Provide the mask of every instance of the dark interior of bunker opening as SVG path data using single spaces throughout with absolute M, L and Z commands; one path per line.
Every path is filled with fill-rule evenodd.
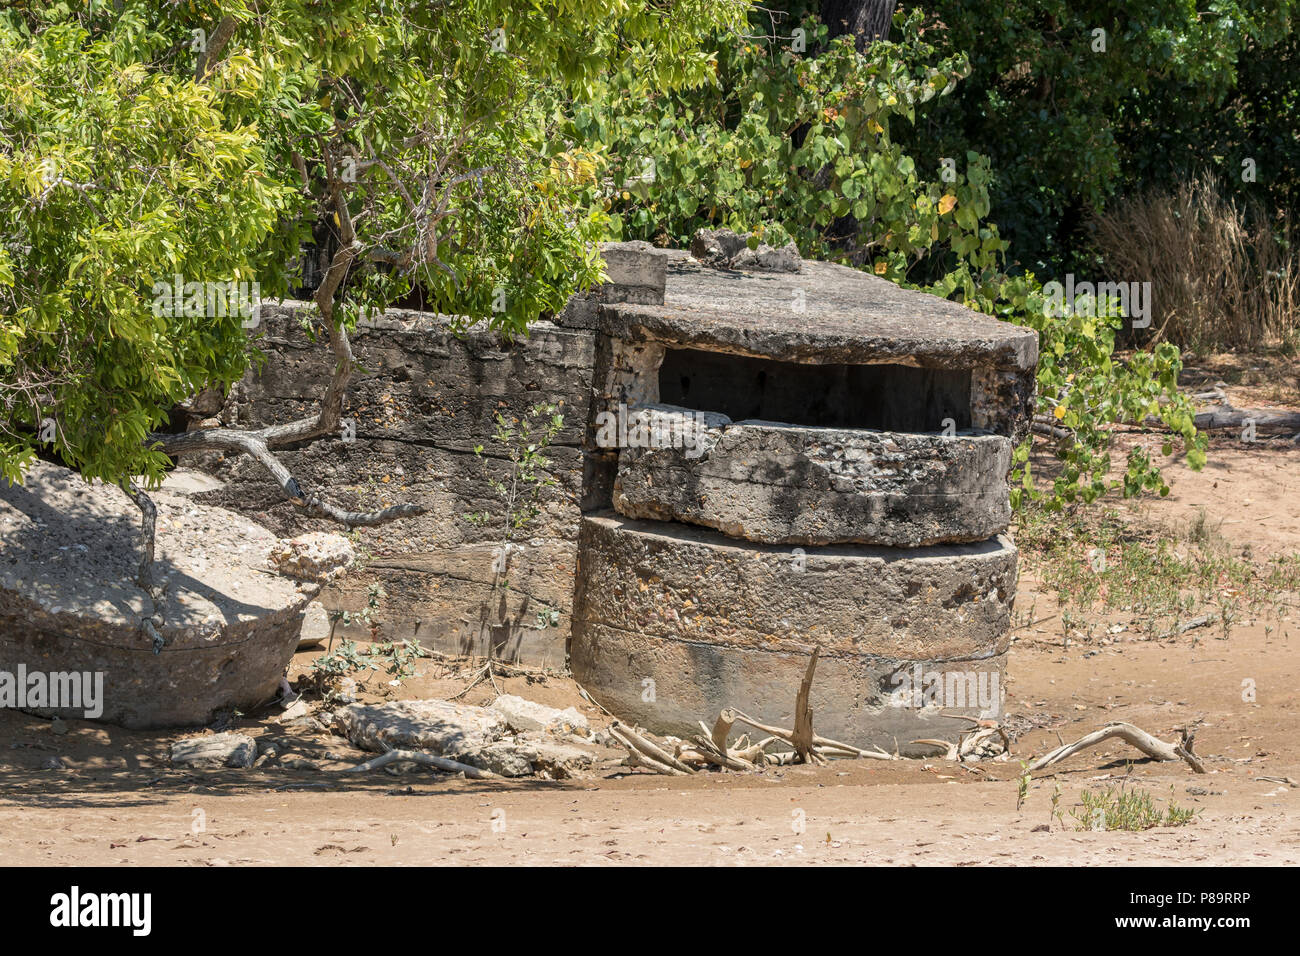
M 854 365 L 797 363 L 684 348 L 667 349 L 658 374 L 660 402 L 700 411 L 722 413 L 735 422 L 754 419 L 792 425 L 919 433 L 939 433 L 947 427 L 963 431 L 971 429 L 971 370 L 922 368 L 893 364 Z

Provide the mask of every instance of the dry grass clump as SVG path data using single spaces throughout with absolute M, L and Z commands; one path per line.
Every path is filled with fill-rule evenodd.
M 1184 348 L 1236 350 L 1291 343 L 1300 335 L 1300 251 L 1295 247 L 1296 229 L 1288 214 L 1271 220 L 1254 200 L 1229 196 L 1210 175 L 1202 175 L 1183 183 L 1174 192 L 1154 191 L 1119 201 L 1095 218 L 1095 242 L 1113 280 L 1152 282 L 1152 328 L 1156 342 L 1164 338 Z

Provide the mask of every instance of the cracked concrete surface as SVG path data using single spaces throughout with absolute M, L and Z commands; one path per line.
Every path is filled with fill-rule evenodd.
M 133 728 L 206 723 L 220 707 L 253 708 L 275 695 L 282 673 L 294 653 L 305 607 L 319 591 L 319 585 L 291 581 L 270 569 L 266 559 L 277 537 L 239 514 L 197 503 L 191 492 L 203 482 L 176 481 L 151 494 L 158 509 L 154 574 L 161 587 L 155 598 L 136 585 L 140 512 L 118 487 L 86 482 L 65 468 L 36 461 L 22 486 L 0 486 L 0 670 L 12 671 L 21 663 L 30 671 L 103 673 L 103 719 Z M 162 649 L 157 654 L 141 623 L 153 615 L 161 620 Z M 80 709 L 45 709 L 41 712 L 81 716 Z

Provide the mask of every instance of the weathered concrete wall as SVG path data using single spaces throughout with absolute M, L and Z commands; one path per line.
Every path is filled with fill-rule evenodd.
M 477 332 L 458 337 L 434 315 L 391 311 L 357 328 L 351 340 L 360 368 L 349 385 L 344 416 L 355 421 L 355 440 L 325 439 L 279 454 L 305 490 L 316 491 L 352 511 L 404 502 L 425 504 L 427 514 L 359 532 L 358 550 L 368 555 L 363 571 L 321 595 L 326 607 L 356 610 L 364 606 L 368 584 L 378 579 L 388 593 L 379 615 L 386 639 L 415 638 L 442 652 L 484 654 L 562 668 L 570 622 L 584 466 L 581 444 L 589 412 L 595 335 L 539 322 L 526 337 L 507 342 L 493 334 Z M 302 327 L 304 307 L 262 307 L 262 346 L 268 361 L 233 390 L 219 416 L 227 423 L 250 428 L 311 414 L 330 372 L 329 350 Z M 520 533 L 508 567 L 509 590 L 500 590 L 493 566 L 506 507 L 490 488 L 487 475 L 503 478 L 510 468 L 502 447 L 491 441 L 496 411 L 515 419 L 540 402 L 556 404 L 566 423 L 547 453 L 556 485 L 542 490 L 539 515 Z M 323 520 L 302 518 L 260 467 L 245 456 L 223 463 L 208 455 L 204 465 L 225 484 L 202 498 L 254 516 L 280 535 L 338 528 Z M 557 610 L 559 622 L 539 627 L 538 614 Z M 480 526 L 466 516 L 485 512 L 491 520 Z
M 323 440 L 283 454 L 301 484 L 357 511 L 408 500 L 429 505 L 429 514 L 359 533 L 367 569 L 325 595 L 326 605 L 359 608 L 370 580 L 380 579 L 389 593 L 380 615 L 386 638 L 416 637 L 432 648 L 563 666 L 567 647 L 574 674 L 612 711 L 656 731 L 687 732 L 728 705 L 785 725 L 812 645 L 823 651 L 814 693 L 818 731 L 853 742 L 893 747 L 919 737 L 953 737 L 969 724 L 936 715 L 997 711 L 998 699 L 898 707 L 890 691 L 915 666 L 966 679 L 1002 677 L 1016 573 L 1016 549 L 1002 534 L 1009 519 L 1006 478 L 1012 446 L 1028 426 L 1036 360 L 1035 334 L 850 269 L 807 261 L 798 273 L 754 275 L 705 267 L 681 252 L 606 249 L 612 282 L 512 344 L 483 333 L 457 338 L 432 315 L 392 312 L 357 330 L 352 342 L 362 369 L 350 385 L 346 415 L 355 419 L 355 441 Z M 560 404 L 567 426 L 550 453 L 555 481 L 511 562 L 509 592 L 494 589 L 493 558 L 503 514 L 473 448 L 490 443 L 495 410 L 516 418 L 538 402 Z M 297 308 L 264 309 L 268 364 L 234 390 L 221 413 L 227 423 L 254 426 L 309 414 L 329 374 L 328 351 L 308 341 Z M 282 535 L 328 525 L 303 520 L 253 462 L 208 463 L 227 484 L 208 499 L 255 514 Z M 672 442 L 648 448 L 600 439 L 598 414 L 645 414 L 671 387 L 692 420 L 670 423 L 669 432 L 697 427 L 700 455 Z M 731 421 L 685 399 L 724 400 L 753 379 L 757 404 L 807 417 L 793 422 Z M 682 348 L 714 353 L 706 362 L 684 358 L 675 379 L 665 359 Z M 495 517 L 485 528 L 467 519 L 476 511 Z M 492 475 L 505 475 L 505 462 L 488 457 Z M 537 614 L 552 611 L 559 621 L 540 625 Z M 644 680 L 658 687 L 647 701 Z

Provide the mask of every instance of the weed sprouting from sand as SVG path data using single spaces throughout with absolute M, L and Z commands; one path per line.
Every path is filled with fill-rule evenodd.
M 1066 633 L 1076 629 L 1084 640 L 1091 637 L 1097 616 L 1115 612 L 1128 613 L 1135 629 L 1150 639 L 1171 637 L 1182 632 L 1181 625 L 1201 615 L 1221 628 L 1221 636 L 1229 639 L 1233 628 L 1254 617 L 1285 619 L 1300 591 L 1300 555 L 1283 555 L 1256 562 L 1249 549 L 1234 549 L 1220 533 L 1217 525 L 1201 510 L 1181 529 L 1147 529 L 1113 509 L 1098 513 L 1048 514 L 1026 506 L 1018 514 L 1017 542 L 1027 567 L 1032 569 L 1058 600 Z
M 1174 801 L 1172 785 L 1167 807 L 1162 811 L 1149 791 L 1138 789 L 1129 789 L 1122 785 L 1116 787 L 1083 791 L 1081 795 L 1081 805 L 1071 809 L 1069 813 L 1076 831 L 1110 831 L 1121 830 L 1135 832 L 1161 827 L 1177 827 L 1189 824 L 1200 811 L 1181 807 Z M 1062 823 L 1066 822 L 1065 815 L 1057 808 L 1053 812 Z

